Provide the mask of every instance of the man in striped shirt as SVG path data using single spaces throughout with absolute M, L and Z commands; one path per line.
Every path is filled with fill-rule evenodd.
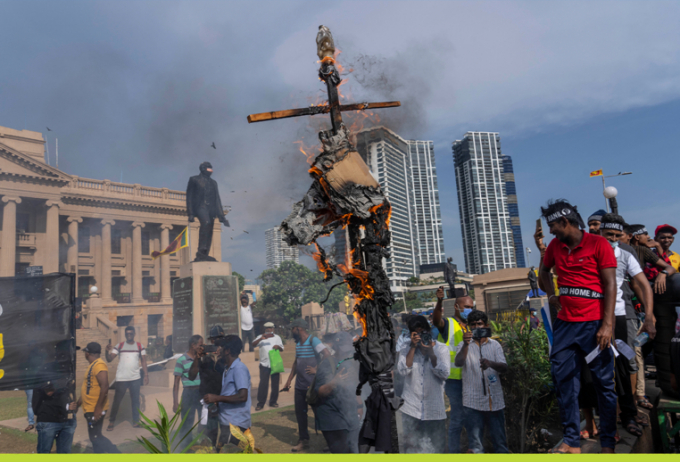
M 476 453 L 483 453 L 482 437 L 484 433 L 484 427 L 487 427 L 487 436 L 492 440 L 495 453 L 509 453 L 506 438 L 504 414 L 504 397 L 499 374 L 506 372 L 508 368 L 501 345 L 493 339 L 473 335 L 476 328 L 488 328 L 488 318 L 485 312 L 475 310 L 467 316 L 468 330 L 463 335 L 463 342 L 459 343 L 454 366 L 462 368 L 463 394 L 463 404 L 465 412 L 466 427 L 468 431 L 469 449 Z
M 179 429 L 180 433 L 179 438 L 182 438 L 194 425 L 194 420 L 197 413 L 199 421 L 201 416 L 202 406 L 200 402 L 201 398 L 199 389 L 200 383 L 200 374 L 193 380 L 190 379 L 190 370 L 199 350 L 204 344 L 202 336 L 195 335 L 190 338 L 188 351 L 183 355 L 177 359 L 174 371 L 173 400 L 173 412 L 176 413 L 179 407 L 178 395 L 180 382 L 181 381 L 183 388 L 181 400 L 181 419 L 185 418 L 184 423 Z M 182 442 L 180 449 L 185 448 L 192 440 L 192 436 L 188 435 Z

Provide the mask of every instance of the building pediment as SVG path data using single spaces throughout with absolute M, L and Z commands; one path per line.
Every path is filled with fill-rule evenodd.
M 0 142 L 0 177 L 5 176 L 23 177 L 29 179 L 40 179 L 64 184 L 71 181 L 71 177 L 63 172 L 44 163 L 38 161 L 28 155 L 18 151 Z

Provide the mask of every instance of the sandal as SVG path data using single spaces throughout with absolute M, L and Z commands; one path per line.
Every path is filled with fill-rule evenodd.
M 114 427 L 114 423 L 109 423 L 109 424 L 106 429 L 108 431 L 113 431 Z
M 638 437 L 642 436 L 643 432 L 633 418 L 626 424 L 625 428 L 627 432 L 634 436 Z
M 582 430 L 580 433 L 580 439 L 585 440 L 590 439 L 590 435 L 588 431 L 586 430 Z
M 255 409 L 255 411 L 259 411 L 263 409 L 264 406 L 262 405 L 257 405 Z
M 24 431 L 27 432 L 31 431 L 36 427 L 32 424 L 29 424 L 25 429 Z
M 643 427 L 649 427 L 650 424 L 647 418 L 640 417 L 639 415 L 635 417 L 635 422 Z
M 638 400 L 637 401 L 637 406 L 641 407 L 645 409 L 652 410 L 654 406 L 652 404 L 647 398 L 648 397 L 644 397 Z

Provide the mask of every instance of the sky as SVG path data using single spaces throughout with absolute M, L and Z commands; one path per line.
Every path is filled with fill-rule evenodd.
M 228 217 L 232 227 L 223 231 L 223 259 L 248 278 L 265 269 L 264 231 L 279 224 L 312 183 L 298 141 L 315 150 L 316 131 L 330 124 L 326 115 L 248 125 L 247 114 L 306 106 L 323 101 L 324 89 L 317 76 L 315 33 L 321 23 L 331 29 L 347 81 L 341 88 L 346 101 L 402 101 L 402 108 L 386 109 L 362 123 L 364 127 L 383 124 L 406 138 L 434 141 L 446 253 L 463 269 L 464 263 L 451 143 L 469 131 L 500 132 L 502 152 L 513 158 L 524 244 L 534 249 L 529 262 L 539 263 L 532 237 L 541 206 L 550 198 L 564 197 L 576 204 L 584 217 L 604 206 L 601 180 L 587 174 L 600 168 L 607 175 L 629 170 L 634 174 L 606 180 L 619 189 L 619 211 L 629 223 L 680 225 L 680 205 L 675 183 L 680 164 L 675 137 L 680 111 L 680 2 L 630 1 L 497 1 L 493 2 L 417 1 L 245 1 L 5 1 L 0 6 L 4 20 L 0 33 L 0 126 L 44 132 L 53 157 L 55 138 L 59 139 L 59 168 L 73 175 L 182 190 L 203 160 L 212 162 L 224 204 L 233 207 Z

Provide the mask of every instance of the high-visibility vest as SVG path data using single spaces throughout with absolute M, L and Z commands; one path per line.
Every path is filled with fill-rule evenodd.
M 448 319 L 448 337 L 445 342 L 449 350 L 451 367 L 450 372 L 449 379 L 455 379 L 460 380 L 462 376 L 461 368 L 455 366 L 455 361 L 457 346 L 463 339 L 463 331 L 459 323 L 454 318 L 450 317 Z M 439 341 L 444 342 L 441 332 L 438 337 Z

